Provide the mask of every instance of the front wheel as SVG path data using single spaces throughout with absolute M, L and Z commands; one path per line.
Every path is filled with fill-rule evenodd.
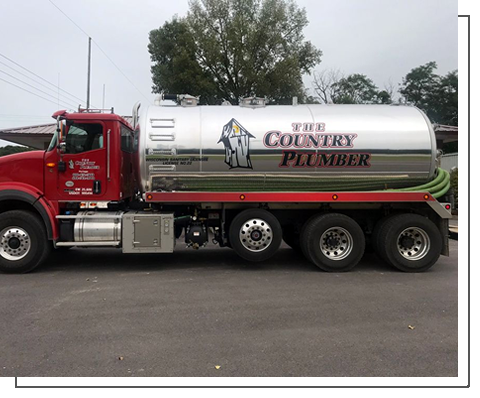
M 47 238 L 46 231 L 44 224 L 40 218 L 32 212 L 20 210 L 14 210 L 5 212 L 0 214 L 0 271 L 7 273 L 25 273 L 31 271 L 45 260 L 51 250 L 51 245 Z
M 361 259 L 364 253 L 365 247 L 365 237 L 361 228 L 354 220 L 349 217 L 342 214 L 331 213 L 313 216 L 303 227 L 300 239 L 302 251 L 306 258 L 312 262 L 321 269 L 328 272 L 345 272 L 351 270 Z
M 435 264 L 441 254 L 442 244 L 442 237 L 440 232 L 433 222 L 426 217 L 415 214 L 400 214 L 387 218 L 378 229 L 378 245 L 377 250 L 380 257 L 394 267 L 405 272 L 422 272 L 427 270 Z
M 254 262 L 263 261 L 273 256 L 277 251 L 282 241 L 282 229 L 280 224 L 276 217 L 271 213 L 262 209 L 247 209 L 238 214 L 233 220 L 229 229 L 229 241 L 232 247 L 239 256 L 246 260 Z

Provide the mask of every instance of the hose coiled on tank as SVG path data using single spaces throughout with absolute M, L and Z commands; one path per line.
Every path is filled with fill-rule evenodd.
M 438 198 L 446 194 L 450 188 L 450 174 L 443 169 L 439 168 L 437 170 L 437 176 L 430 182 L 419 186 L 390 190 L 389 191 L 403 192 L 422 191 L 426 191 L 430 193 L 434 198 Z

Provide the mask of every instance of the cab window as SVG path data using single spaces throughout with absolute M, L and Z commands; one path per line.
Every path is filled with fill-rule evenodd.
M 66 136 L 66 153 L 72 154 L 76 154 L 103 148 L 103 129 L 101 124 L 92 124 L 75 124 L 71 125 Z
M 132 153 L 133 153 L 134 144 L 133 141 L 133 133 L 130 129 L 125 126 L 121 125 L 121 150 L 125 152 Z

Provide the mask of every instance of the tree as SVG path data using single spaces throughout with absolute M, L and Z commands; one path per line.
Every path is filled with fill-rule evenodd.
M 314 89 L 318 97 L 322 103 L 351 104 L 387 104 L 392 102 L 391 94 L 386 90 L 379 90 L 372 80 L 365 75 L 359 74 L 352 74 L 348 76 L 344 76 L 339 70 L 329 70 L 314 75 Z
M 160 28 L 156 30 L 152 30 L 149 35 L 150 42 L 148 47 L 153 63 L 151 69 L 153 84 L 152 88 L 153 92 L 202 94 L 202 100 L 206 103 L 212 103 L 215 99 L 221 95 L 213 80 L 212 75 L 207 71 L 202 69 L 196 59 L 195 48 L 195 44 L 185 19 L 182 19 L 175 16 L 171 22 L 167 22 Z
M 359 74 L 353 74 L 346 77 L 342 78 L 337 82 L 333 84 L 333 89 L 334 93 L 332 97 L 333 102 L 339 104 L 358 104 L 381 103 L 391 103 L 390 97 L 386 91 L 379 91 L 377 87 L 370 78 L 365 75 Z
M 398 84 L 396 84 L 391 80 L 393 79 L 389 78 L 388 82 L 384 84 L 384 90 L 388 95 L 390 98 L 391 103 L 398 101 L 397 98 L 397 91 Z
M 318 73 L 314 73 L 314 77 L 313 86 L 314 90 L 317 95 L 320 102 L 324 104 L 333 103 L 333 99 L 332 99 L 335 94 L 334 85 L 338 83 L 340 79 L 344 77 L 343 73 L 337 69 L 332 69 L 328 70 L 324 70 Z
M 430 62 L 411 70 L 404 78 L 402 84 L 400 91 L 406 101 L 418 107 L 424 111 L 433 123 L 452 125 L 454 126 L 458 125 L 458 71 L 453 71 L 442 77 L 434 73 L 437 68 L 436 62 Z
M 458 70 L 450 72 L 445 76 L 440 77 L 440 83 L 437 95 L 437 100 L 435 106 L 437 110 L 439 123 L 455 126 L 458 126 Z
M 35 150 L 33 148 L 22 146 L 16 146 L 8 145 L 4 147 L 0 147 L 0 157 L 12 154 Z
M 167 91 L 200 95 L 203 103 L 214 103 L 220 99 L 224 99 L 236 104 L 241 97 L 256 95 L 267 97 L 271 103 L 290 103 L 292 97 L 297 96 L 302 102 L 306 95 L 302 80 L 302 74 L 307 73 L 320 61 L 321 53 L 308 41 L 304 41 L 303 30 L 308 23 L 305 10 L 300 8 L 291 0 L 190 0 L 188 17 L 168 22 L 158 29 L 151 32 L 149 50 L 153 62 L 152 71 L 155 92 Z M 196 84 L 192 83 L 190 79 L 196 79 Z

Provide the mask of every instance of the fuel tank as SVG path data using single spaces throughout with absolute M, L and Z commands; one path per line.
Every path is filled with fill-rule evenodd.
M 138 170 L 143 191 L 304 191 L 367 190 L 397 188 L 421 184 L 433 179 L 436 166 L 436 144 L 433 127 L 424 113 L 415 107 L 390 105 L 303 105 L 281 106 L 256 107 L 232 106 L 155 106 L 141 107 L 135 120 Z

